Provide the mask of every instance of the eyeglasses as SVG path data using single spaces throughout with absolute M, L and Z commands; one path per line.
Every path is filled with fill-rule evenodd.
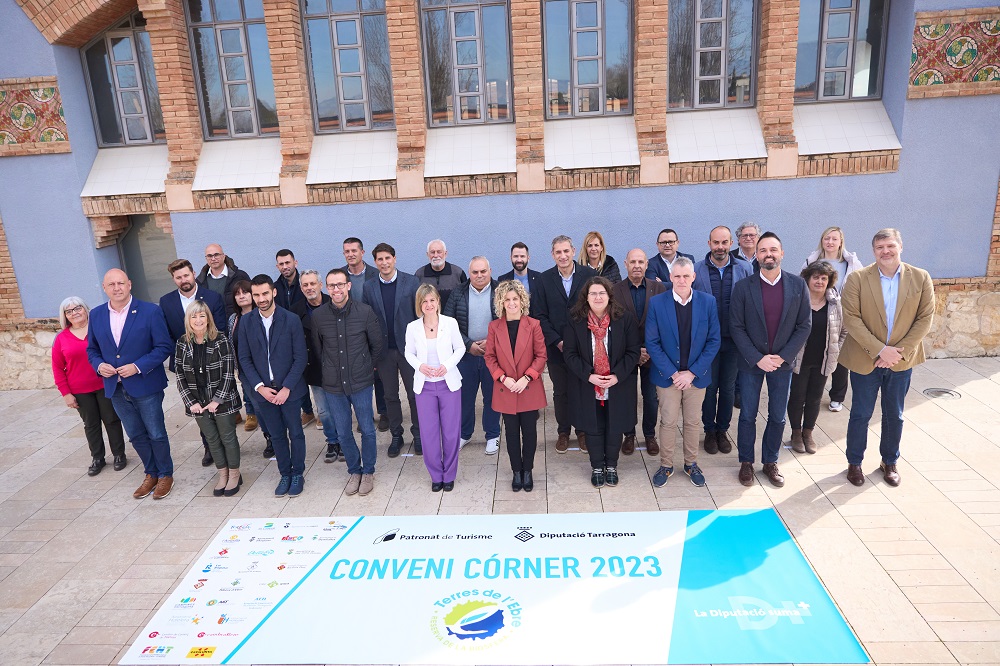
M 218 258 L 224 256 L 222 253 L 213 253 L 211 254 L 206 254 L 205 257 L 209 260 Z
M 678 240 L 664 240 L 662 241 L 658 241 L 658 245 L 664 245 L 668 246 L 670 245 L 674 245 L 678 243 Z
M 339 283 L 331 283 L 327 286 L 330 290 L 334 290 L 336 291 L 346 289 L 348 282 L 341 282 Z
M 753 233 L 744 233 L 739 235 L 739 238 L 744 239 L 748 239 L 757 238 L 759 234 Z
M 82 314 L 85 309 L 83 306 L 74 306 L 76 307 L 68 308 L 64 311 L 66 315 L 73 315 Z
M 588 297 L 599 298 L 606 298 L 608 295 L 606 291 L 602 291 L 598 292 L 590 292 L 588 293 Z

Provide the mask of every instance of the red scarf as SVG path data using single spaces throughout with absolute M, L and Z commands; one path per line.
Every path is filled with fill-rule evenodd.
M 594 336 L 595 341 L 594 348 L 594 373 L 602 376 L 611 375 L 610 362 L 605 343 L 607 332 L 610 325 L 610 316 L 607 311 L 602 318 L 598 319 L 594 313 L 590 312 L 588 316 L 588 328 Z M 606 390 L 594 385 L 595 392 L 599 400 Z

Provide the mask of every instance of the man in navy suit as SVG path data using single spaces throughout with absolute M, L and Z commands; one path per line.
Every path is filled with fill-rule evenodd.
M 738 379 L 742 402 L 738 426 L 737 446 L 741 465 L 739 480 L 745 486 L 753 486 L 756 433 L 756 421 L 762 385 L 766 378 L 768 389 L 768 408 L 767 423 L 762 439 L 762 468 L 772 485 L 782 488 L 784 481 L 777 464 L 788 401 L 792 372 L 791 364 L 807 340 L 811 327 L 811 307 L 807 285 L 801 277 L 780 269 L 783 253 L 781 241 L 772 231 L 760 235 L 756 248 L 760 271 L 736 283 L 731 296 L 730 331 L 738 352 Z
M 173 466 L 162 406 L 167 379 L 162 363 L 173 353 L 173 345 L 162 310 L 154 304 L 132 299 L 131 283 L 124 271 L 112 269 L 105 274 L 103 286 L 110 302 L 95 307 L 90 314 L 87 352 L 90 363 L 104 380 L 105 394 L 110 398 L 132 444 L 143 463 L 145 474 L 144 481 L 132 495 L 138 500 L 153 493 L 153 499 L 162 499 L 169 494 L 173 481 Z
M 500 276 L 496 281 L 501 282 L 515 279 L 521 282 L 529 296 L 535 288 L 536 281 L 542 274 L 527 267 L 530 259 L 528 246 L 524 243 L 519 241 L 512 245 L 510 258 L 513 270 Z
M 671 292 L 658 295 L 650 299 L 646 325 L 646 347 L 653 365 L 652 380 L 656 386 L 660 413 L 660 466 L 653 478 L 654 485 L 661 488 L 673 472 L 673 458 L 678 417 L 682 420 L 684 470 L 693 484 L 700 487 L 705 484 L 704 476 L 697 463 L 701 409 L 706 387 L 712 382 L 712 365 L 721 344 L 720 328 L 715 299 L 712 295 L 692 289 L 695 273 L 693 262 L 684 256 L 673 261 L 671 275 L 673 288 Z
M 657 236 L 657 253 L 650 258 L 646 274 L 647 278 L 670 284 L 671 279 L 670 270 L 674 262 L 679 257 L 685 257 L 694 262 L 694 256 L 679 252 L 679 237 L 675 230 L 665 227 Z
M 411 430 L 415 455 L 423 455 L 413 386 L 414 370 L 405 359 L 405 333 L 408 323 L 416 319 L 416 291 L 421 282 L 416 276 L 396 270 L 396 250 L 388 243 L 380 243 L 372 251 L 379 274 L 378 279 L 365 281 L 363 302 L 374 310 L 386 341 L 385 351 L 380 359 L 375 360 L 384 389 L 390 429 L 392 438 L 387 453 L 389 457 L 398 457 L 403 445 L 402 407 L 399 392 L 399 381 L 402 377 L 410 409 Z
M 307 352 L 302 324 L 298 316 L 276 305 L 277 291 L 271 277 L 261 273 L 251 280 L 251 294 L 257 308 L 241 318 L 239 325 L 238 363 L 247 383 L 254 388 L 251 397 L 269 430 L 281 478 L 275 490 L 275 496 L 298 496 L 304 488 L 305 438 L 300 417 L 300 407 L 304 396 L 308 390 L 304 377 L 307 361 Z

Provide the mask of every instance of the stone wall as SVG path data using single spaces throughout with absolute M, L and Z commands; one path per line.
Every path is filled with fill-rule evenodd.
M 51 348 L 57 332 L 58 325 L 47 324 L 43 326 L 19 326 L 0 331 L 0 390 L 51 388 L 54 384 L 51 367 Z

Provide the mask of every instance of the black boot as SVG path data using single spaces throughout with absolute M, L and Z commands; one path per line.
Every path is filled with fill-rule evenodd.
M 264 435 L 266 443 L 265 449 L 263 451 L 263 458 L 268 459 L 274 457 L 274 451 L 271 439 L 271 437 L 267 434 Z
M 522 475 L 523 479 L 523 488 L 525 492 L 531 492 L 533 489 L 533 480 L 532 471 L 531 469 L 523 471 Z
M 211 466 L 214 462 L 212 455 L 206 443 L 204 449 L 204 455 L 201 463 L 203 467 Z
M 512 487 L 512 491 L 516 492 L 521 490 L 523 487 L 522 471 L 513 471 Z

